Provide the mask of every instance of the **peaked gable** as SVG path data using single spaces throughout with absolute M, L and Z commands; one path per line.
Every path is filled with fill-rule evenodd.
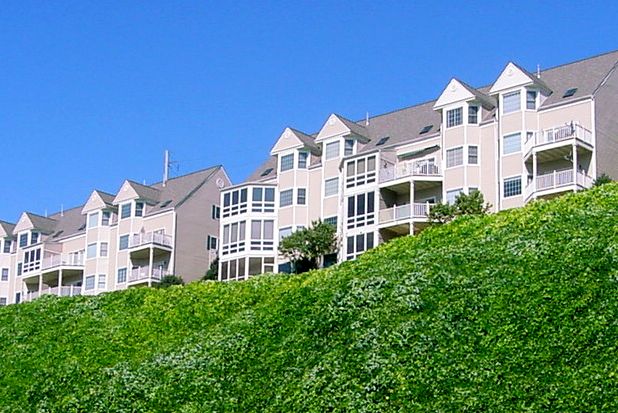
M 135 182 L 126 179 L 112 202 L 116 205 L 127 200 L 140 199 L 153 202 L 154 203 L 158 202 L 159 195 L 159 191 L 157 189 L 147 186 L 139 184 Z
M 437 109 L 453 103 L 465 101 L 475 98 L 475 94 L 472 93 L 467 86 L 455 78 L 453 78 L 448 84 L 441 94 L 436 102 L 432 108 Z
M 271 150 L 270 153 L 272 155 L 291 149 L 302 148 L 304 144 L 294 131 L 290 128 L 286 127 L 280 136 Z
M 24 212 L 21 216 L 13 231 L 13 234 L 28 230 L 35 229 L 47 234 L 52 232 L 57 222 L 53 219 L 40 216 L 32 213 Z
M 489 92 L 492 94 L 500 92 L 500 91 L 515 87 L 530 84 L 535 82 L 535 77 L 512 62 L 509 62 L 498 78 L 492 86 Z
M 104 193 L 100 191 L 95 190 L 91 194 L 88 200 L 84 206 L 81 211 L 82 214 L 85 214 L 91 211 L 102 209 L 110 206 L 113 202 L 114 198 L 112 195 Z
M 11 223 L 3 221 L 0 221 L 0 238 L 12 237 L 13 232 L 15 227 L 15 225 Z
M 331 137 L 339 135 L 344 135 L 352 133 L 350 129 L 339 117 L 339 116 L 333 113 L 329 116 L 327 120 L 322 127 L 318 134 L 316 138 L 316 142 L 320 142 Z

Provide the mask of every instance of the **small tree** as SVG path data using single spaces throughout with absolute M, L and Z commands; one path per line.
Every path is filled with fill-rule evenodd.
M 611 182 L 613 181 L 611 177 L 608 175 L 604 173 L 600 175 L 594 180 L 593 186 L 597 187 Z
M 184 285 L 184 281 L 183 280 L 180 276 L 172 275 L 167 275 L 163 277 L 158 285 L 158 288 L 167 288 L 173 285 Z
M 206 281 L 209 280 L 217 280 L 218 278 L 218 264 L 219 260 L 218 255 L 211 263 L 208 270 L 202 278 L 202 280 Z
M 336 251 L 336 228 L 332 225 L 319 220 L 312 223 L 310 228 L 306 228 L 299 230 L 284 238 L 279 245 L 279 252 L 290 261 L 293 273 L 302 273 L 319 267 L 320 258 L 324 255 Z
M 476 189 L 469 194 L 461 193 L 456 197 L 454 204 L 443 203 L 439 203 L 432 207 L 428 215 L 430 222 L 439 224 L 443 224 L 451 221 L 458 216 L 471 215 L 483 215 L 490 211 L 491 206 L 489 203 L 485 203 L 484 198 L 481 192 Z

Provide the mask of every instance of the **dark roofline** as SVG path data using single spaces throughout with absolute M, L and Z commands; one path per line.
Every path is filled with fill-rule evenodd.
M 171 178 L 168 179 L 167 182 L 173 180 L 182 178 L 207 171 L 210 169 L 218 169 L 223 167 L 223 165 L 222 164 L 218 164 L 213 166 L 208 167 L 182 175 Z M 164 181 L 160 181 L 147 185 L 140 184 L 140 185 L 148 187 L 152 187 L 156 185 L 162 185 Z M 157 188 L 151 188 L 153 189 L 160 190 Z M 133 182 L 135 181 L 130 181 Z
M 203 179 L 201 183 L 200 183 L 194 188 L 174 206 L 174 209 L 181 207 L 184 203 L 190 199 L 193 195 L 194 194 L 206 184 L 218 170 L 220 168 L 217 168 L 212 170 L 210 174 Z M 201 172 L 203 172 L 209 169 L 206 169 Z

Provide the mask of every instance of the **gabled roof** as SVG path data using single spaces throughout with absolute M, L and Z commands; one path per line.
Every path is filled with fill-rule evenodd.
M 53 231 L 57 223 L 54 219 L 45 217 L 29 212 L 24 212 L 13 229 L 13 234 L 16 235 L 17 233 L 27 229 L 35 229 L 39 231 L 44 234 L 49 234 Z
M 287 126 L 282 133 L 271 150 L 271 155 L 290 149 L 303 148 L 307 149 L 314 154 L 320 154 L 321 150 L 315 142 L 314 138 L 296 129 Z
M 315 142 L 320 142 L 331 137 L 339 135 L 352 135 L 364 142 L 368 141 L 368 133 L 365 127 L 359 124 L 349 120 L 340 115 L 333 113 L 328 118 L 316 136 Z
M 162 182 L 156 183 L 147 188 L 157 191 L 159 198 L 159 203 L 147 209 L 146 215 L 152 214 L 165 209 L 171 209 L 180 206 L 190 198 L 193 194 L 213 177 L 218 170 L 222 169 L 222 165 L 217 165 L 185 175 L 169 179 L 164 186 Z
M 434 105 L 433 108 L 438 109 L 452 103 L 461 102 L 472 100 L 478 100 L 485 108 L 492 108 L 496 106 L 496 101 L 495 99 L 468 85 L 464 82 L 454 77 L 447 85 Z
M 0 237 L 11 237 L 13 233 L 14 227 L 15 229 L 15 224 L 0 220 Z
M 140 199 L 146 201 L 151 204 L 156 203 L 159 199 L 159 192 L 157 189 L 144 185 L 143 185 L 131 180 L 125 180 L 114 199 L 113 202 L 116 205 L 121 202 L 131 199 Z
M 113 205 L 114 195 L 103 192 L 104 191 L 94 190 L 91 194 L 88 200 L 82 209 L 82 213 L 86 213 L 91 211 L 100 209 L 107 208 Z

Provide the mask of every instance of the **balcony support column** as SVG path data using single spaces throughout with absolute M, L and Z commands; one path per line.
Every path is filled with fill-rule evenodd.
M 533 199 L 536 199 L 537 185 L 537 173 L 538 175 L 537 166 L 537 156 L 536 152 L 533 151 L 533 179 L 532 183 L 533 187 Z
M 572 146 L 572 150 L 573 156 L 572 155 L 573 165 L 573 174 L 574 192 L 577 192 L 577 180 L 578 164 L 577 147 L 575 139 L 574 142 Z
M 414 201 L 415 203 L 414 191 L 415 189 L 414 180 L 410 180 L 410 217 L 409 234 L 412 235 L 414 234 Z
M 148 277 L 148 286 L 151 287 L 152 285 L 153 265 L 153 249 L 151 246 L 149 249 L 149 258 Z
M 62 289 L 63 275 L 63 271 L 61 267 L 59 270 L 58 287 L 58 296 L 62 296 Z

